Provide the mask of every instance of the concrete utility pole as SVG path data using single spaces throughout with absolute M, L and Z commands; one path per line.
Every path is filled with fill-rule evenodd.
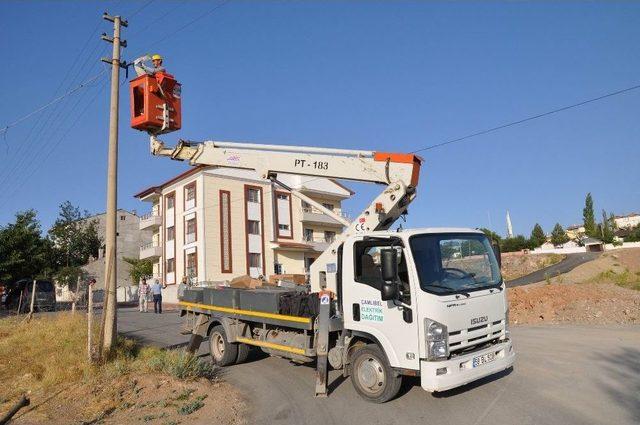
M 127 27 L 128 23 L 119 16 L 110 16 L 106 11 L 103 15 L 103 19 L 113 22 L 114 26 L 112 38 L 103 33 L 102 39 L 113 44 L 113 52 L 111 60 L 103 57 L 102 61 L 112 64 L 109 139 L 106 220 L 106 257 L 105 289 L 106 297 L 103 310 L 103 321 L 104 325 L 102 339 L 101 354 L 108 354 L 116 340 L 117 332 L 117 301 L 116 297 L 117 281 L 117 221 L 117 172 L 118 150 L 118 124 L 119 102 L 119 77 L 120 67 L 126 68 L 126 64 L 120 61 L 120 47 L 126 47 L 126 41 L 120 39 L 121 26 Z

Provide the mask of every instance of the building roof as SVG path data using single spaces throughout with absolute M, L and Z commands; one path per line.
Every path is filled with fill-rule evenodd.
M 273 243 L 277 245 L 276 249 L 277 248 L 288 249 L 299 250 L 310 251 L 314 251 L 313 246 L 303 243 L 293 242 L 289 242 L 275 241 L 271 243 Z
M 592 237 L 588 237 L 584 239 L 582 241 L 585 246 L 588 245 L 604 244 L 602 243 L 604 242 L 600 240 Z
M 142 198 L 154 192 L 159 191 L 165 187 L 170 185 L 180 180 L 190 176 L 200 171 L 207 166 L 196 166 L 191 168 L 190 168 L 174 177 L 158 185 L 149 187 L 145 189 L 134 195 L 135 198 Z
M 626 215 L 615 215 L 614 218 L 617 219 L 624 218 L 628 218 L 640 216 L 640 214 L 636 213 L 630 213 Z
M 164 188 L 178 181 L 186 178 L 192 175 L 209 168 L 216 168 L 210 166 L 202 165 L 192 167 L 172 178 L 158 185 L 152 186 L 145 189 L 139 192 L 134 195 L 135 198 L 141 199 L 155 192 L 160 192 Z M 340 188 L 346 191 L 351 195 L 356 193 L 334 179 L 326 179 Z

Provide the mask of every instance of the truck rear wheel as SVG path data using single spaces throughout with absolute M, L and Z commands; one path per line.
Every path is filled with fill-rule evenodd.
M 211 357 L 214 364 L 221 366 L 226 366 L 235 363 L 238 355 L 238 344 L 229 343 L 223 325 L 217 325 L 211 329 L 209 336 L 209 344 Z
M 235 363 L 238 364 L 244 363 L 247 359 L 250 353 L 250 351 L 251 347 L 247 344 L 240 343 L 236 345 L 238 350 L 237 358 Z
M 384 403 L 392 399 L 396 396 L 400 389 L 402 381 L 402 376 L 395 373 L 382 350 L 376 345 L 369 344 L 365 346 L 354 353 L 351 360 L 352 368 L 351 378 L 353 386 L 360 395 L 368 401 L 376 403 Z

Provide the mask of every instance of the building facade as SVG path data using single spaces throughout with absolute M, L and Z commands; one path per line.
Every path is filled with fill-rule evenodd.
M 150 230 L 153 234 L 150 242 L 140 247 L 139 258 L 154 258 L 154 277 L 168 284 L 166 300 L 176 300 L 176 285 L 185 275 L 194 283 L 223 281 L 247 274 L 254 277 L 278 274 L 306 274 L 311 264 L 343 228 L 342 224 L 305 203 L 270 181 L 259 178 L 254 171 L 206 167 L 196 167 L 158 186 L 151 187 L 135 195 L 140 200 L 152 204 L 150 213 L 140 218 L 140 230 Z M 286 185 L 299 190 L 332 211 L 342 215 L 342 202 L 354 193 L 333 180 L 280 174 L 278 178 Z
M 116 276 L 118 296 L 118 301 L 129 301 L 137 297 L 137 288 L 138 282 L 132 282 L 130 275 L 131 265 L 124 260 L 124 258 L 139 258 L 139 247 L 152 239 L 152 230 L 140 227 L 140 218 L 135 211 L 129 211 L 122 209 L 118 209 L 116 218 L 117 244 L 117 252 L 116 256 L 117 270 Z M 88 278 L 96 279 L 95 291 L 103 291 L 106 267 L 105 260 L 105 249 L 103 245 L 98 253 L 97 258 L 90 258 L 89 262 L 82 267 Z M 85 222 L 96 221 L 98 234 L 104 243 L 106 235 L 106 213 L 101 213 L 89 217 L 83 220 Z M 56 285 L 57 298 L 63 301 L 70 300 L 71 294 L 66 286 Z
M 614 216 L 614 220 L 616 228 L 621 229 L 626 229 L 633 228 L 640 225 L 640 214 L 633 213 L 626 215 Z

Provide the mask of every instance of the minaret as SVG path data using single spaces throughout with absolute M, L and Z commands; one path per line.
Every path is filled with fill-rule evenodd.
M 506 215 L 507 233 L 507 237 L 509 238 L 513 238 L 513 230 L 510 215 L 508 209 Z

